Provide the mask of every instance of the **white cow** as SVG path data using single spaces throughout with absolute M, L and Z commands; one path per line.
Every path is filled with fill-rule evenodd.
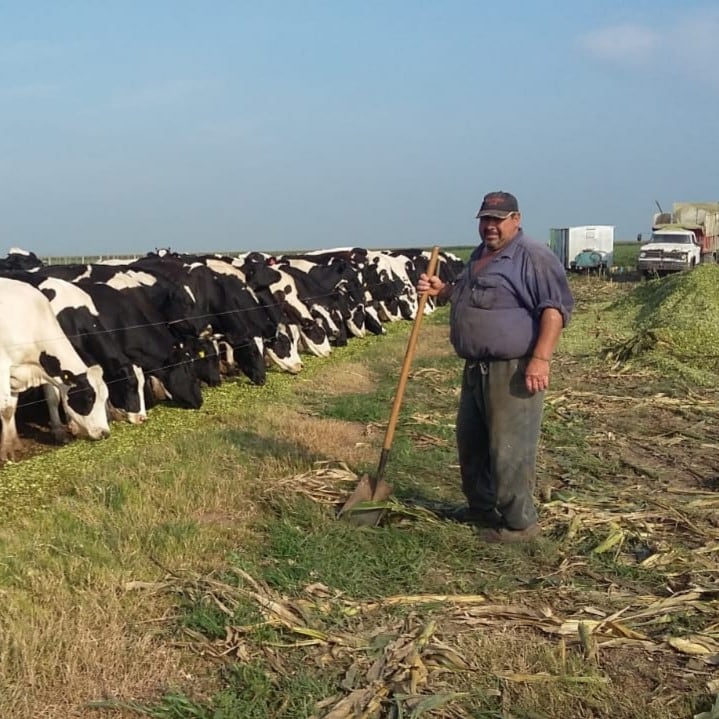
M 140 424 L 148 418 L 144 394 L 145 376 L 141 367 L 131 362 L 115 339 L 112 333 L 104 327 L 98 310 L 89 294 L 76 284 L 50 276 L 36 285 L 49 300 L 54 313 L 71 343 L 85 361 L 99 364 L 104 368 L 103 373 L 110 395 L 109 411 L 113 418 L 125 420 L 132 424 Z
M 2 437 L 0 441 L 0 461 L 11 459 L 19 447 L 15 416 L 19 393 L 32 387 L 55 388 L 52 392 L 45 391 L 49 401 L 58 396 L 66 415 L 70 432 L 74 435 L 97 440 L 110 435 L 106 406 L 108 393 L 100 365 L 86 366 L 63 333 L 47 298 L 38 289 L 19 281 L 0 277 L 0 418 L 2 425 Z M 50 403 L 51 424 L 59 424 L 59 414 Z

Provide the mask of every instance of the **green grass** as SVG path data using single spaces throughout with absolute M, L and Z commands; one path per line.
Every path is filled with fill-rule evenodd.
M 407 322 L 390 326 L 385 337 L 354 341 L 327 360 L 310 360 L 299 378 L 272 373 L 262 391 L 232 382 L 209 392 L 201 412 L 152 411 L 148 427 L 75 450 L 88 466 L 61 462 L 53 475 L 51 459 L 39 458 L 28 464 L 28 483 L 39 466 L 52 475 L 40 494 L 44 507 L 32 512 L 19 507 L 6 518 L 1 541 L 0 592 L 6 610 L 0 618 L 0 667 L 14 692 L 0 693 L 0 710 L 17 717 L 21 693 L 43 707 L 64 691 L 67 701 L 98 699 L 103 685 L 115 687 L 111 699 L 91 703 L 98 719 L 120 710 L 159 719 L 254 717 L 311 717 L 317 701 L 345 691 L 341 684 L 359 653 L 302 644 L 286 625 L 262 623 L 260 606 L 239 577 L 249 575 L 277 601 L 302 606 L 311 628 L 369 638 L 369 660 L 413 623 L 437 622 L 439 638 L 472 659 L 472 672 L 446 672 L 440 692 L 455 692 L 449 705 L 458 717 L 557 716 L 644 717 L 653 698 L 645 683 L 626 684 L 637 673 L 659 671 L 639 650 L 620 665 L 608 648 L 595 663 L 575 644 L 511 622 L 497 625 L 468 624 L 466 615 L 453 615 L 442 602 L 351 613 L 346 607 L 391 596 L 427 593 L 483 595 L 490 604 L 526 606 L 564 618 L 591 607 L 608 615 L 651 597 L 667 597 L 669 583 L 691 573 L 699 557 L 681 533 L 663 539 L 677 555 L 667 566 L 641 567 L 633 557 L 653 545 L 646 525 L 637 527 L 625 518 L 662 490 L 656 480 L 628 474 L 614 443 L 598 444 L 597 435 L 616 429 L 617 415 L 594 413 L 604 397 L 627 391 L 627 406 L 660 389 L 681 399 L 682 386 L 647 372 L 631 389 L 601 354 L 608 344 L 631 333 L 637 312 L 615 302 L 624 289 L 595 278 L 572 278 L 579 307 L 554 360 L 551 395 L 544 418 L 539 477 L 540 489 L 552 488 L 552 497 L 540 508 L 548 530 L 536 544 L 504 547 L 480 543 L 475 529 L 437 518 L 393 517 L 381 528 L 357 528 L 335 519 L 335 507 L 318 503 L 277 481 L 312 469 L 316 460 L 341 456 L 346 447 L 309 448 L 304 441 L 302 419 L 335 420 L 376 430 L 365 438 L 377 452 L 353 470 L 374 472 L 409 329 Z M 386 475 L 398 499 L 412 507 L 448 507 L 461 501 L 453 426 L 461 365 L 447 344 L 445 308 L 427 318 L 407 389 Z M 679 662 L 669 667 L 684 683 L 682 696 L 670 704 L 665 693 L 650 709 L 656 719 L 684 716 L 708 706 L 701 678 L 687 679 Z M 375 381 L 359 392 L 332 395 L 312 381 L 327 366 L 340 373 L 349 361 L 370 368 Z M 705 613 L 689 608 L 663 625 L 643 627 L 660 644 L 666 631 L 675 636 L 706 629 L 716 607 L 708 601 Z M 229 655 L 197 672 L 200 658 L 186 649 L 219 646 L 239 626 L 247 657 Z M 595 552 L 610 530 L 606 522 L 591 524 L 592 512 L 606 512 L 627 534 L 622 551 Z M 153 668 L 172 650 L 186 671 Z M 501 677 L 504 671 L 541 677 L 549 672 L 553 681 L 514 681 Z M 296 431 L 279 432 L 290 411 L 298 413 Z M 21 496 L 21 476 L 13 466 L 10 496 Z M 717 418 L 690 416 L 696 433 Z M 578 402 L 571 392 L 596 392 L 596 402 Z M 400 694 L 392 698 L 394 709 L 412 715 Z M 228 589 L 226 596 L 211 591 L 203 576 Z M 325 587 L 325 607 L 306 588 Z M 83 668 L 59 676 L 80 655 Z M 155 588 L 125 590 L 127 582 L 143 582 Z M 55 623 L 41 624 L 38 602 Z M 575 536 L 570 536 L 572 513 L 580 514 Z M 92 680 L 110 664 L 113 670 L 101 682 Z M 631 300 L 639 312 L 641 292 Z
M 216 694 L 208 701 L 193 700 L 180 691 L 167 692 L 157 703 L 149 704 L 132 701 L 105 701 L 91 702 L 88 708 L 101 709 L 123 709 L 151 719 L 255 719 L 265 719 L 270 716 L 280 716 L 289 719 L 299 719 L 309 716 L 315 703 L 328 694 L 332 686 L 332 675 L 328 673 L 327 678 L 322 682 L 308 670 L 299 667 L 290 675 L 277 679 L 267 673 L 260 661 L 247 664 L 232 664 L 223 669 L 222 674 L 226 688 Z
M 614 249 L 614 266 L 628 268 L 633 270 L 636 266 L 636 264 L 641 247 L 641 243 L 637 242 L 615 242 Z

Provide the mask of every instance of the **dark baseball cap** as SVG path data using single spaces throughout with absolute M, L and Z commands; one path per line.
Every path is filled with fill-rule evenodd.
M 519 212 L 518 203 L 516 197 L 509 193 L 501 191 L 487 193 L 484 197 L 482 204 L 476 218 L 486 217 L 507 218 L 510 214 Z

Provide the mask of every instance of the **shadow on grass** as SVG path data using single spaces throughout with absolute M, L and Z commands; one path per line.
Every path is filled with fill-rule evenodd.
M 262 460 L 271 459 L 279 463 L 288 463 L 291 467 L 300 464 L 309 464 L 319 461 L 326 460 L 331 458 L 310 451 L 299 443 L 289 442 L 248 430 L 237 430 L 233 429 L 220 432 L 219 436 L 230 444 L 241 450 L 243 454 L 249 455 L 255 459 Z

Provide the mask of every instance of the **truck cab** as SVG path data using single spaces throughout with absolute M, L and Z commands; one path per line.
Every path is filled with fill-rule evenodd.
M 649 242 L 643 245 L 638 256 L 637 270 L 647 277 L 669 273 L 693 268 L 701 262 L 701 248 L 693 231 L 680 227 L 665 227 L 653 231 Z

